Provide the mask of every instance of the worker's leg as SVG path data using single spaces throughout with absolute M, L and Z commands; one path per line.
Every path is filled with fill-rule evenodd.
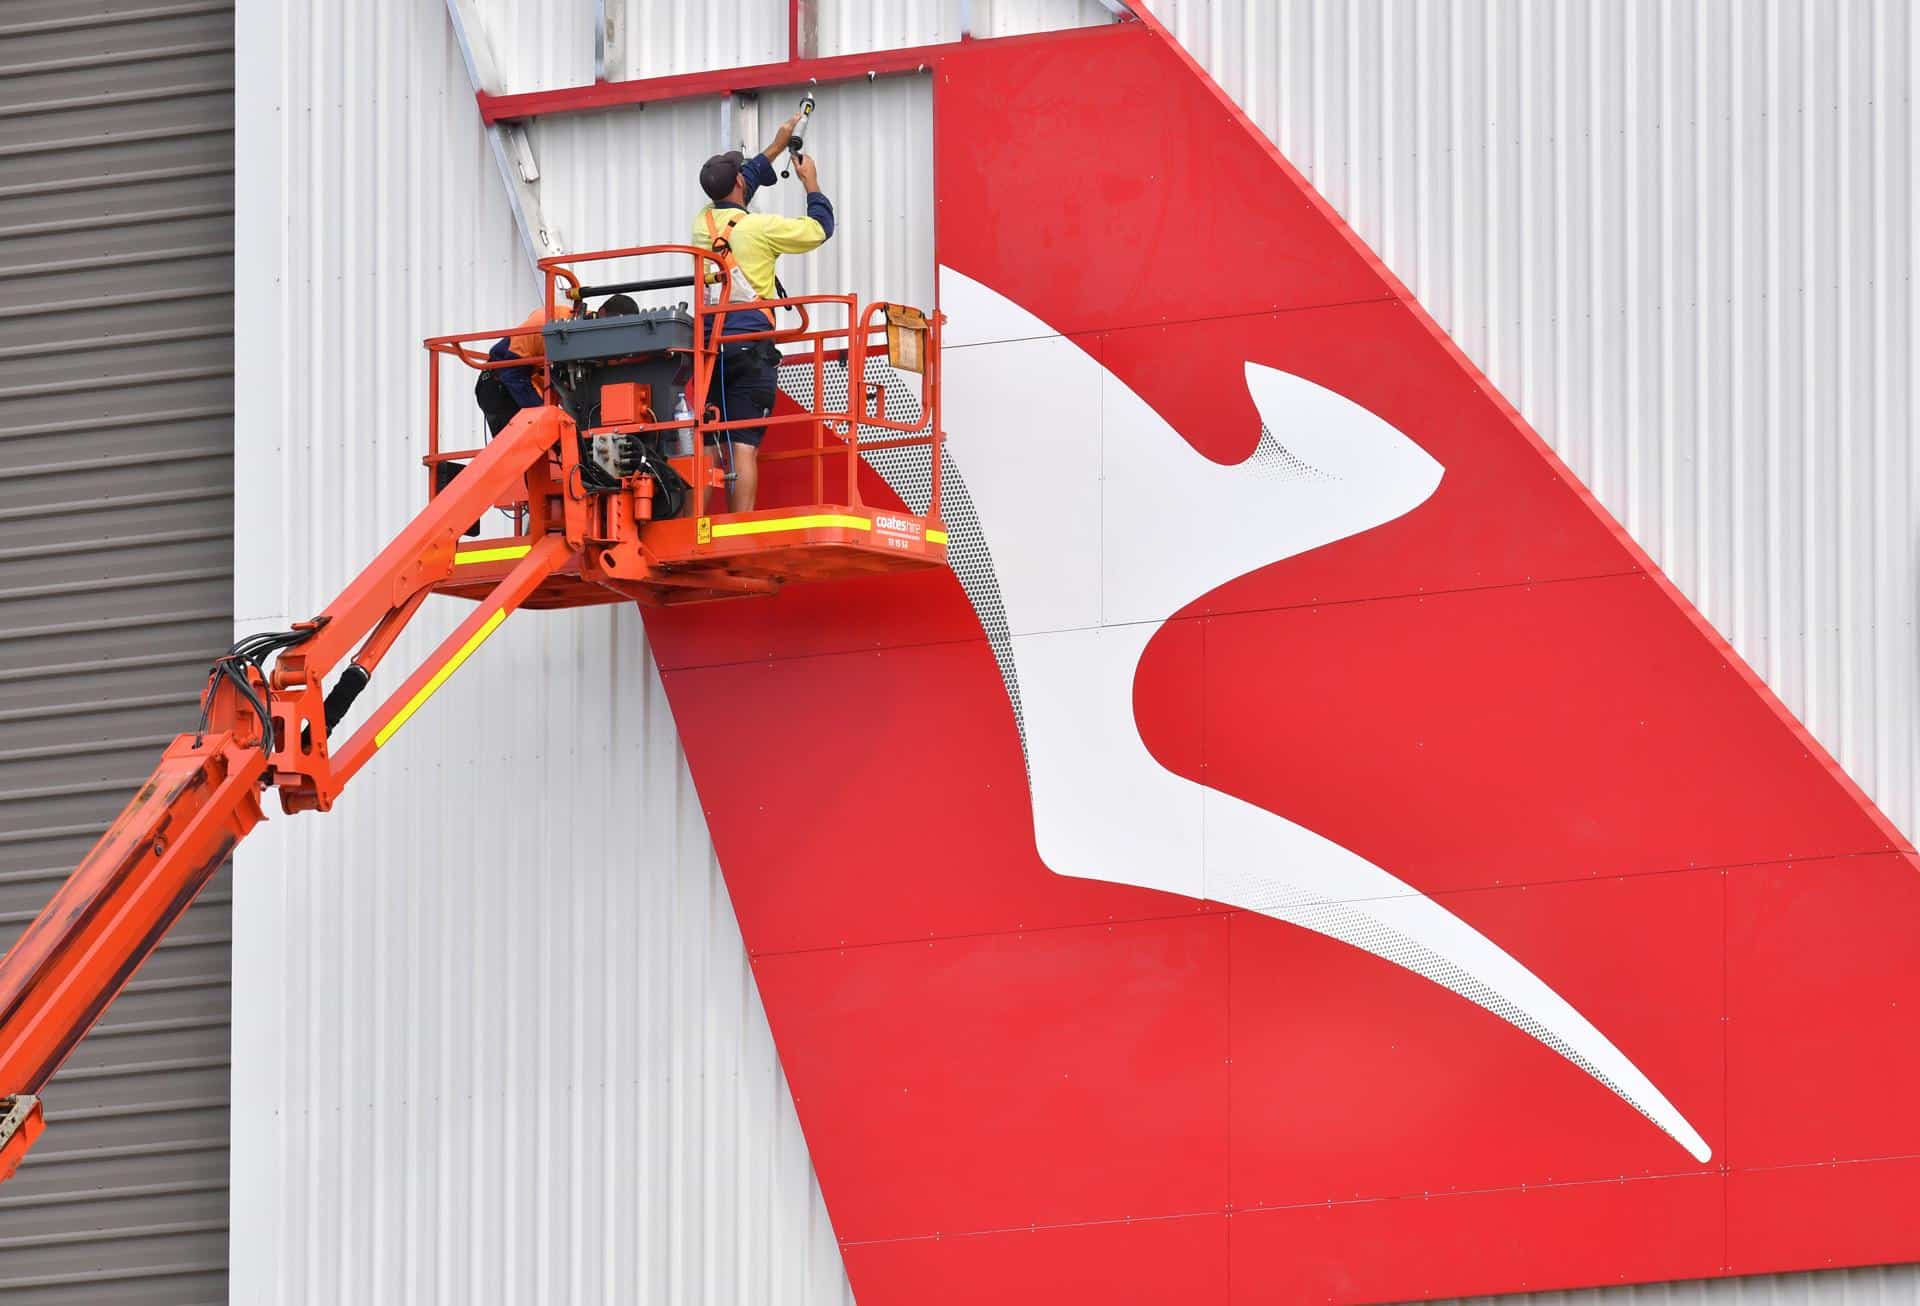
M 757 446 L 736 441 L 734 448 L 734 477 L 729 498 L 731 509 L 736 512 L 744 512 L 753 510 L 757 495 L 758 474 L 757 467 Z
M 764 418 L 772 412 L 777 392 L 778 348 L 769 343 L 760 342 L 726 355 L 724 392 L 728 419 Z M 732 431 L 734 481 L 728 498 L 733 512 L 749 512 L 756 506 L 758 481 L 757 459 L 758 447 L 765 433 L 765 427 L 748 427 Z
M 494 371 L 482 372 L 475 386 L 475 398 L 486 422 L 490 437 L 497 437 L 520 411 L 521 405 L 503 385 Z M 443 492 L 466 466 L 464 462 L 447 462 L 436 465 L 436 492 Z M 482 523 L 476 522 L 465 529 L 464 536 L 473 537 L 481 533 Z
M 521 406 L 492 370 L 482 374 L 475 387 L 475 398 L 488 427 L 490 436 L 497 437 L 505 427 L 520 411 Z

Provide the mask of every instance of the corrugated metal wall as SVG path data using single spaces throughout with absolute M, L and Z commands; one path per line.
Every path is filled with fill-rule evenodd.
M 151 768 L 161 744 L 191 720 L 207 662 L 229 642 L 231 600 L 232 0 L 151 0 L 134 11 L 106 0 L 15 0 L 0 8 L 0 949 L 14 940 Z M 49 1134 L 0 1196 L 0 1303 L 218 1302 L 226 1300 L 229 888 L 223 872 L 48 1089 Z
M 1920 457 L 1915 456 L 1916 178 L 1920 178 L 1920 16 L 1900 0 L 1454 0 L 1153 0 L 1156 13 L 1409 286 L 1455 339 L 1911 838 L 1920 817 Z M 1541 1302 L 1920 1303 L 1920 1267 L 1909 1267 L 1539 1296 Z
M 1910 411 L 1914 28 L 1896 3 L 1458 3 L 1160 0 L 1179 32 L 1897 818 L 1914 828 L 1916 721 Z M 834 1301 L 845 1282 L 658 685 L 629 613 L 516 618 L 405 733 L 328 820 L 277 821 L 242 853 L 236 1081 L 236 1301 Z M 316 608 L 406 515 L 416 496 L 420 334 L 517 318 L 532 296 L 440 3 L 299 3 L 242 15 L 242 271 L 273 293 L 243 305 L 241 430 L 241 617 L 265 625 Z M 925 81 L 909 77 L 832 93 L 815 139 L 847 231 L 806 275 L 924 300 L 931 273 L 924 209 Z M 575 249 L 682 227 L 685 186 L 660 184 L 718 145 L 715 101 L 538 123 L 543 200 Z M 784 3 L 754 0 L 695 7 L 628 0 L 617 77 L 759 62 L 785 52 Z M 510 90 L 591 80 L 592 6 L 557 0 L 481 0 Z M 1618 1291 L 1587 1300 L 1920 1301 L 1920 1275 L 1896 1270 Z M 959 0 L 905 5 L 822 4 L 822 53 L 955 35 Z M 975 33 L 1105 20 L 1092 0 L 978 0 Z M 286 536 L 286 508 L 321 505 L 328 546 Z M 344 379 L 358 416 L 342 419 L 313 378 Z M 417 653 L 455 618 L 443 607 L 397 656 Z M 762 123 L 792 97 L 769 93 Z
M 922 73 L 833 88 L 809 127 L 809 148 L 817 157 L 821 185 L 841 219 L 834 238 L 815 253 L 783 263 L 782 278 L 794 294 L 857 288 L 864 297 L 932 306 L 933 298 L 932 118 L 930 77 Z M 722 112 L 718 98 L 536 120 L 531 135 L 542 169 L 542 205 L 575 250 L 633 244 L 640 232 L 661 240 L 687 241 L 692 235 L 689 194 L 701 199 L 693 178 L 703 159 L 722 148 Z M 758 131 L 757 149 L 797 106 L 803 91 L 798 87 L 766 90 L 760 97 L 757 118 L 737 108 L 731 145 L 749 128 Z M 803 215 L 805 191 L 791 179 L 756 198 L 756 208 Z M 622 275 L 655 275 L 636 266 L 622 269 Z
M 789 36 L 788 0 L 705 0 L 697 5 L 655 0 L 603 0 L 614 35 L 606 62 L 607 79 L 637 78 L 776 62 L 787 57 Z M 963 22 L 975 37 L 1006 35 L 1109 22 L 1112 15 L 1096 0 L 805 0 L 814 12 L 811 54 L 831 55 L 952 41 L 961 37 Z M 595 3 L 591 0 L 556 4 L 551 0 L 478 0 L 499 63 L 505 91 L 516 92 L 590 83 L 595 75 Z
M 405 1302 L 844 1302 L 845 1277 L 660 686 L 631 608 L 516 616 L 383 752 L 329 817 L 271 820 L 237 858 L 235 1136 L 234 1299 L 249 1303 Z M 536 299 L 440 0 L 300 0 L 242 11 L 240 279 L 264 292 L 240 304 L 237 596 L 244 624 L 280 624 L 320 607 L 418 507 L 425 445 L 422 335 L 515 322 Z M 570 237 L 680 238 L 692 211 L 684 183 L 719 133 L 718 102 L 705 106 L 706 139 L 689 108 L 606 116 L 570 129 L 580 152 L 538 136 L 546 197 Z M 459 604 L 435 599 L 387 665 L 405 668 L 460 616 Z M 478 440 L 477 413 L 450 372 L 449 429 Z M 689 158 L 668 166 L 684 127 Z
M 1438 1302 L 1434 1306 L 1911 1306 L 1920 1300 L 1920 1278 L 1909 1265 L 1741 1278 L 1615 1287 L 1606 1289 L 1518 1295 Z
M 1920 818 L 1920 634 L 1920 459 L 1914 452 L 1920 287 L 1914 283 L 1920 18 L 1905 0 L 1493 0 L 1405 5 L 1382 0 L 1158 0 L 1154 9 L 1353 225 L 1722 632 L 1911 837 Z

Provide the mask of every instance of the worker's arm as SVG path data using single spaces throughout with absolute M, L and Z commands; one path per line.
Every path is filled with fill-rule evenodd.
M 796 165 L 795 170 L 807 190 L 807 218 L 772 218 L 762 230 L 775 253 L 803 253 L 818 247 L 831 237 L 835 229 L 835 215 L 831 200 L 819 190 L 814 157 L 806 154 Z
M 508 392 L 523 408 L 542 405 L 545 401 L 533 383 L 533 366 L 495 369 L 495 374 Z M 503 338 L 494 345 L 489 353 L 490 360 L 498 362 L 521 357 L 512 350 L 510 339 Z
M 756 154 L 746 158 L 741 170 L 746 186 L 744 199 L 746 204 L 750 205 L 758 189 L 776 184 L 778 176 L 769 160 L 764 155 Z
M 796 112 L 787 120 L 779 128 L 773 141 L 762 153 L 761 157 L 770 165 L 779 155 L 787 146 L 796 128 L 803 117 L 802 113 Z M 770 178 L 773 174 L 770 166 L 766 169 Z M 752 160 L 748 160 L 748 166 L 752 165 Z M 762 184 L 773 184 L 771 180 Z

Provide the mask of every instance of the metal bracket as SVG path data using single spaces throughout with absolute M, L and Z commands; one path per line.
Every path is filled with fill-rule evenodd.
M 1118 21 L 1134 20 L 1136 17 L 1129 5 L 1122 0 L 1096 0 Z
M 540 170 L 523 122 L 498 122 L 487 127 L 489 144 L 505 187 L 523 250 L 532 266 L 547 257 L 566 252 L 567 246 L 557 226 L 545 216 L 538 186 Z M 501 89 L 501 76 L 473 0 L 446 0 L 448 14 L 475 93 L 497 94 Z M 596 67 L 598 71 L 600 37 L 596 38 Z
M 756 93 L 743 93 L 731 98 L 733 106 L 733 127 L 731 138 L 723 148 L 727 149 L 740 148 L 744 154 L 750 154 L 763 148 L 765 140 L 761 133 L 760 96 Z
M 619 25 L 620 19 L 617 10 L 606 0 L 595 0 L 595 40 L 594 77 L 596 82 L 625 79 L 624 45 Z
M 445 0 L 456 40 L 461 51 L 473 90 L 497 94 L 502 88 L 502 79 L 472 0 Z
M 487 129 L 489 142 L 505 187 L 522 245 L 531 265 L 537 266 L 539 260 L 567 252 L 567 246 L 557 226 L 545 216 L 538 189 L 539 171 L 523 123 L 497 123 Z
M 39 1101 L 38 1097 L 30 1094 L 21 1094 L 0 1099 L 0 1149 L 4 1149 L 6 1145 L 21 1128 L 32 1114 Z

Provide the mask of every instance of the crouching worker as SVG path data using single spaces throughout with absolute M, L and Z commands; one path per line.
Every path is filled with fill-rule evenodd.
M 490 438 L 497 437 L 523 408 L 543 406 L 547 401 L 534 381 L 535 370 L 545 355 L 543 329 L 547 316 L 537 309 L 512 333 L 494 343 L 488 354 L 492 362 L 527 360 L 524 365 L 484 370 L 475 385 L 475 398 L 486 422 Z M 621 293 L 606 299 L 592 317 L 609 317 L 638 313 L 636 301 Z M 464 467 L 465 463 L 441 463 L 436 474 L 438 490 L 444 490 Z M 552 315 L 556 319 L 571 317 L 573 309 L 567 304 L 555 304 Z M 479 533 L 478 522 L 464 532 L 468 537 Z
M 524 365 L 485 370 L 475 385 L 475 399 L 487 423 L 490 436 L 498 436 L 523 408 L 542 406 L 546 401 L 533 376 L 545 354 L 543 328 L 546 316 L 536 309 L 514 332 L 494 343 L 488 355 L 493 363 L 527 360 Z M 608 298 L 590 317 L 603 318 L 637 313 L 636 302 L 624 293 Z M 571 316 L 571 306 L 556 303 L 552 316 L 557 319 Z
M 771 161 L 784 148 L 798 120 L 798 115 L 783 126 L 768 150 L 745 159 L 738 150 L 709 158 L 700 170 L 699 182 L 711 203 L 695 214 L 693 244 L 716 251 L 730 272 L 734 301 L 780 297 L 776 272 L 778 255 L 803 253 L 819 247 L 834 234 L 835 216 L 831 202 L 819 189 L 815 161 L 808 153 L 795 162 L 793 170 L 807 190 L 807 217 L 795 218 L 746 211 L 755 191 L 777 180 Z M 727 347 L 725 336 L 772 331 L 773 324 L 767 310 L 729 311 L 721 328 L 722 341 L 706 406 L 718 409 L 723 422 L 767 417 L 774 407 L 780 353 L 772 341 L 760 340 Z M 752 511 L 757 495 L 757 452 L 766 428 L 758 425 L 721 433 L 718 444 L 731 447 L 733 480 L 729 498 L 733 512 Z

